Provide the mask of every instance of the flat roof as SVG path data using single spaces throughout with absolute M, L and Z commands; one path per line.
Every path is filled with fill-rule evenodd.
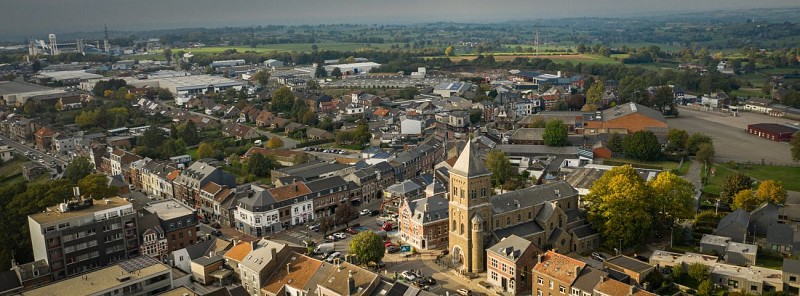
M 87 215 L 92 215 L 96 212 L 112 209 L 118 207 L 122 207 L 127 206 L 132 208 L 131 203 L 119 196 L 106 198 L 107 203 L 103 200 L 95 200 L 92 206 L 84 209 L 62 212 L 58 211 L 57 206 L 49 207 L 46 212 L 29 215 L 29 217 L 40 224 L 45 224 L 74 218 Z
M 79 79 L 98 79 L 104 76 L 87 72 L 83 70 L 77 70 L 75 71 L 65 71 L 45 72 L 41 72 L 38 76 L 48 77 L 58 81 L 58 80 Z
M 180 76 L 159 78 L 160 84 L 165 83 L 175 87 L 177 89 L 192 88 L 212 86 L 210 85 L 217 86 L 243 85 L 245 83 L 220 76 L 202 75 L 192 75 L 190 76 Z
M 48 285 L 23 293 L 23 295 L 64 295 L 68 290 L 68 294 L 77 295 L 88 295 L 100 292 L 117 287 L 121 287 L 132 283 L 147 277 L 166 272 L 171 272 L 169 267 L 148 256 L 141 256 L 136 258 L 124 261 L 112 266 L 96 270 L 85 274 Z M 118 278 L 122 275 L 126 275 L 130 277 L 127 281 L 121 282 Z
M 671 266 L 678 264 L 687 263 L 685 264 L 700 263 L 706 265 L 712 265 L 718 261 L 718 257 L 714 256 L 694 253 L 689 253 L 683 254 L 664 251 L 656 251 L 650 256 L 649 260 L 651 264 L 665 264 Z
M 144 208 L 148 212 L 157 214 L 160 218 L 164 220 L 168 220 L 189 215 L 193 214 L 195 211 L 177 200 L 172 199 L 170 200 L 165 200 L 148 203 Z
M 748 128 L 754 128 L 761 129 L 776 133 L 782 134 L 789 133 L 793 133 L 798 131 L 798 129 L 790 126 L 780 124 L 772 123 L 760 123 L 748 125 Z
M 0 95 L 15 94 L 33 92 L 57 90 L 52 88 L 30 83 L 23 82 L 17 81 L 0 81 Z

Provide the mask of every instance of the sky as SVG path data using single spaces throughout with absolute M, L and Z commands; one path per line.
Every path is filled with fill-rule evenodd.
M 281 24 L 288 25 L 338 23 L 418 23 L 442 21 L 479 22 L 483 23 L 544 18 L 634 16 L 642 14 L 757 8 L 800 7 L 799 0 L 548 0 L 307 0 L 0 0 L 0 36 L 23 36 L 30 35 L 41 38 L 40 34 L 88 31 L 101 31 L 106 23 L 110 30 L 133 31 L 170 28 L 239 26 Z

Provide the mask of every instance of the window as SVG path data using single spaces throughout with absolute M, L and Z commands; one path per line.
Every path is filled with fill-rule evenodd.
M 559 292 L 562 294 L 566 294 L 566 288 L 563 286 L 559 286 Z
M 495 271 L 491 271 L 490 274 L 492 280 L 496 281 L 498 280 L 498 276 L 496 272 Z
M 512 277 L 513 276 L 515 275 L 514 271 L 515 273 L 515 268 L 513 266 L 509 266 L 509 273 Z
M 757 291 L 758 289 L 759 288 L 755 285 L 751 285 L 751 291 Z
M 537 289 L 537 296 L 543 296 L 543 294 L 541 290 L 539 289 Z
M 491 266 L 496 268 L 498 265 L 498 260 L 495 258 L 491 258 Z
M 554 285 L 554 283 L 551 279 L 549 282 L 549 288 L 552 289 L 553 289 Z
M 797 281 L 797 277 L 795 276 L 790 276 L 789 279 L 790 282 L 793 282 Z
M 579 296 L 580 294 L 579 290 L 575 288 L 572 288 L 571 291 L 570 295 L 573 296 Z
M 539 285 L 543 285 L 543 279 L 542 277 L 538 277 L 537 281 Z
M 507 265 L 504 263 L 503 262 L 501 269 L 503 272 L 507 272 Z

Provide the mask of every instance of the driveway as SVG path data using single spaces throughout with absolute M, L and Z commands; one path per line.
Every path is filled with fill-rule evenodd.
M 744 113 L 739 117 L 727 116 L 717 112 L 708 112 L 698 111 L 686 108 L 680 108 L 680 117 L 667 119 L 670 128 L 684 129 L 690 133 L 701 132 L 713 138 L 716 152 L 715 162 L 727 162 L 731 161 L 783 165 L 793 165 L 788 144 L 769 140 L 749 134 L 744 130 L 747 124 L 766 122 L 779 123 L 786 123 L 787 120 L 759 114 Z

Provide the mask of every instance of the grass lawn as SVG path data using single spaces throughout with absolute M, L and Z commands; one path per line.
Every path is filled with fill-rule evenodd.
M 186 150 L 186 154 L 192 157 L 193 160 L 197 160 L 197 152 L 198 148 L 191 148 Z
M 674 171 L 674 173 L 680 176 L 681 176 L 685 175 L 688 171 L 692 164 L 692 161 L 686 160 L 676 168 L 672 170 Z
M 719 164 L 715 164 L 711 167 L 713 167 L 715 171 L 713 175 L 709 175 L 708 182 L 702 189 L 704 192 L 716 195 L 719 195 L 721 191 L 721 186 L 728 175 L 734 174 L 729 170 L 719 167 Z
M 613 158 L 604 162 L 604 164 L 614 165 L 625 164 L 629 164 L 634 167 L 647 168 L 654 168 L 659 167 L 666 171 L 675 169 L 679 167 L 679 163 L 671 161 L 641 161 L 632 159 L 624 158 Z M 688 165 L 685 161 L 685 166 L 684 175 L 686 170 L 688 170 Z
M 721 185 L 724 181 L 726 176 L 731 174 L 735 171 L 740 172 L 753 178 L 760 181 L 769 180 L 774 180 L 782 182 L 785 189 L 793 191 L 800 191 L 800 167 L 789 167 L 762 165 L 752 165 L 740 164 L 735 167 L 730 164 L 715 164 L 717 167 L 717 175 L 712 178 L 708 183 L 711 184 Z

